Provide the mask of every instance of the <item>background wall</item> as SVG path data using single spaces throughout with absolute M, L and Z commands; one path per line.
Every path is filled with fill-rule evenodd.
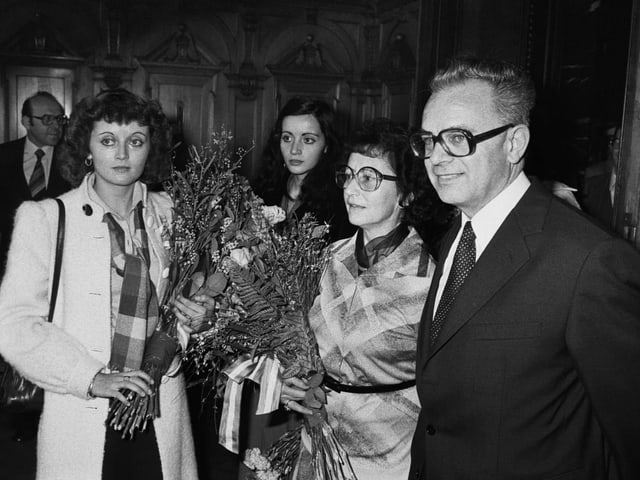
M 417 110 L 412 92 L 415 75 L 419 2 L 379 2 L 341 1 L 327 7 L 325 2 L 243 2 L 75 0 L 28 1 L 2 1 L 0 9 L 0 96 L 3 108 L 0 117 L 0 142 L 23 135 L 19 112 L 23 99 L 39 89 L 50 90 L 62 100 L 68 113 L 78 99 L 110 86 L 121 86 L 159 100 L 175 126 L 176 138 L 195 144 L 206 142 L 212 130 L 224 126 L 233 131 L 239 144 L 256 147 L 243 169 L 250 176 L 255 175 L 264 139 L 271 127 L 279 108 L 290 96 L 302 94 L 325 98 L 338 110 L 341 129 L 346 132 L 366 119 L 383 115 L 408 123 L 414 120 L 407 114 Z
M 503 57 L 530 69 L 540 95 L 532 126 L 534 133 L 526 168 L 532 173 L 580 187 L 583 170 L 603 157 L 603 128 L 622 121 L 633 0 L 332 0 L 244 0 L 211 2 L 203 0 L 0 0 L 0 142 L 23 135 L 19 114 L 23 99 L 38 89 L 50 90 L 62 100 L 68 113 L 79 99 L 109 86 L 121 86 L 160 101 L 174 125 L 176 140 L 198 144 L 207 141 L 211 131 L 222 126 L 232 130 L 239 145 L 255 147 L 242 169 L 251 178 L 258 171 L 262 146 L 280 108 L 291 95 L 306 94 L 327 99 L 338 111 L 341 131 L 346 134 L 370 117 L 385 116 L 418 127 L 427 92 L 428 77 L 452 55 L 467 53 Z

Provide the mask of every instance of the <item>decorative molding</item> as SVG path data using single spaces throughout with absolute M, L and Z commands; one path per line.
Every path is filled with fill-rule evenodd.
M 122 61 L 105 60 L 99 64 L 93 64 L 89 65 L 90 69 L 94 72 L 96 80 L 102 80 L 108 88 L 116 88 L 120 87 L 124 84 L 131 81 L 134 72 L 137 68 L 125 65 Z
M 264 89 L 264 82 L 270 77 L 266 75 L 258 75 L 256 71 L 255 67 L 252 63 L 244 62 L 237 73 L 227 73 L 225 75 L 229 81 L 229 88 L 237 90 L 241 99 L 246 100 L 254 100 L 257 96 L 258 90 Z
M 390 43 L 381 53 L 381 60 L 378 66 L 378 75 L 386 84 L 390 86 L 397 83 L 405 83 L 412 80 L 415 74 L 416 66 L 416 60 L 413 54 L 404 34 L 398 32 Z
M 285 84 L 290 89 L 319 94 L 325 92 L 344 79 L 346 75 L 337 68 L 331 58 L 330 52 L 326 52 L 320 43 L 316 42 L 313 34 L 308 34 L 304 42 L 284 55 L 280 61 L 266 66 L 270 73 L 279 81 Z
M 341 73 L 324 50 L 322 45 L 316 41 L 314 35 L 308 34 L 302 44 L 287 53 L 278 63 L 266 66 L 271 71 L 285 72 L 294 73 L 304 73 L 338 75 Z
M 258 25 L 258 17 L 254 14 L 245 13 L 242 17 L 242 26 L 244 33 L 244 60 L 240 66 L 237 73 L 229 73 L 225 74 L 229 82 L 228 87 L 236 91 L 239 99 L 248 101 L 257 99 L 258 90 L 264 89 L 264 81 L 270 77 L 263 75 L 259 75 L 252 58 L 255 36 Z
M 185 24 L 179 24 L 175 32 L 152 49 L 147 54 L 137 57 L 138 62 L 150 73 L 159 73 L 182 74 L 198 76 L 213 76 L 225 68 L 224 64 L 216 65 L 204 51 L 199 48 L 197 40 L 190 32 Z
M 33 19 L 26 24 L 0 46 L 0 57 L 2 63 L 24 65 L 44 65 L 62 68 L 73 68 L 84 62 L 83 58 L 79 57 L 65 42 L 61 33 L 50 27 L 50 23 L 47 18 L 37 12 Z
M 195 39 L 185 24 L 179 24 L 176 31 L 148 53 L 140 58 L 141 62 L 161 63 L 165 64 L 186 65 L 203 65 L 212 64 L 198 47 Z

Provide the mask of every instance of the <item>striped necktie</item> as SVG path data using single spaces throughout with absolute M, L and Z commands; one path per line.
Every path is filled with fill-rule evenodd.
M 455 253 L 449 276 L 432 322 L 430 339 L 431 345 L 435 344 L 437 338 L 441 330 L 447 315 L 458 291 L 475 264 L 476 249 L 475 246 L 475 234 L 472 227 L 471 221 L 467 221 L 464 226 L 462 234 Z
M 42 163 L 42 159 L 46 153 L 42 149 L 38 149 L 34 152 L 37 159 L 34 169 L 29 182 L 29 189 L 30 189 L 32 198 L 35 199 L 46 189 L 46 185 L 44 167 Z

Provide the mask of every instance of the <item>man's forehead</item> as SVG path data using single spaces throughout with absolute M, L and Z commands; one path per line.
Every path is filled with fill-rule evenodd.
M 63 110 L 61 106 L 55 101 L 49 98 L 45 97 L 37 97 L 31 100 L 31 107 L 34 112 L 55 113 L 61 113 Z
M 477 125 L 481 126 L 492 121 L 493 117 L 497 115 L 494 105 L 492 88 L 484 82 L 474 81 L 469 81 L 464 83 L 446 87 L 433 94 L 429 99 L 423 112 L 422 123 L 423 129 L 432 130 L 456 127 L 467 128 Z

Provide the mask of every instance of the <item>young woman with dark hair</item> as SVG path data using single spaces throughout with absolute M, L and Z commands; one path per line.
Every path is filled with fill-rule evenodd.
M 335 240 L 349 235 L 353 230 L 349 224 L 341 197 L 341 193 L 333 181 L 335 166 L 342 158 L 342 144 L 335 128 L 335 113 L 329 104 L 323 101 L 306 97 L 292 97 L 280 111 L 263 153 L 263 168 L 254 185 L 255 190 L 267 203 L 282 206 L 290 218 L 295 217 L 300 218 L 307 212 L 313 213 L 318 220 L 331 225 L 331 238 Z

